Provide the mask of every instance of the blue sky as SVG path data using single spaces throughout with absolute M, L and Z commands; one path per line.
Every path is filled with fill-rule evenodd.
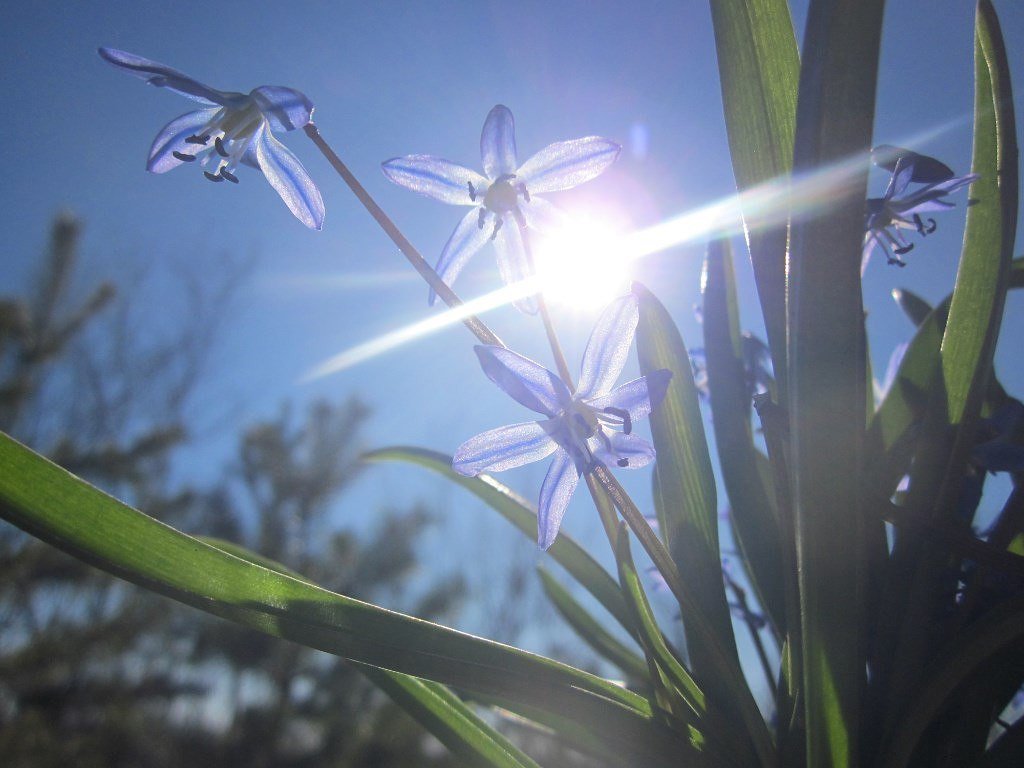
M 200 273 L 215 253 L 255 254 L 259 260 L 228 321 L 198 410 L 209 422 L 229 404 L 239 425 L 276 413 L 280 401 L 359 395 L 375 409 L 367 447 L 408 443 L 450 452 L 476 432 L 529 417 L 480 375 L 468 333 L 458 326 L 309 385 L 296 383 L 306 371 L 337 352 L 434 313 L 425 304 L 426 289 L 300 131 L 282 137 L 319 183 L 328 209 L 324 231 L 310 232 L 297 222 L 255 170 L 243 169 L 239 186 L 207 184 L 196 169 L 182 168 L 158 177 L 143 170 L 149 143 L 163 123 L 190 108 L 185 100 L 117 72 L 96 56 L 97 45 L 118 47 L 166 63 L 220 89 L 246 91 L 260 84 L 290 85 L 313 99 L 320 131 L 426 257 L 433 262 L 462 212 L 388 184 L 378 163 L 397 154 L 430 153 L 478 168 L 479 128 L 492 105 L 504 103 L 515 113 L 521 159 L 553 141 L 596 134 L 624 143 L 622 159 L 601 178 L 551 199 L 568 210 L 599 212 L 629 229 L 647 226 L 728 195 L 733 192 L 708 6 L 697 0 L 610 2 L 220 2 L 191 2 L 5 3 L 0 11 L 0 98 L 7 108 L 0 159 L 5 178 L 0 224 L 6 243 L 0 282 L 5 292 L 25 284 L 43 251 L 52 214 L 66 206 L 85 220 L 84 250 L 89 258 L 126 269 L 184 264 Z M 958 172 L 968 171 L 973 84 L 973 4 L 903 0 L 889 4 L 881 60 L 875 142 L 900 144 L 943 125 L 946 130 L 915 149 L 940 157 Z M 542 556 L 465 495 L 413 470 L 376 467 L 338 510 L 339 520 L 363 525 L 382 504 L 403 504 L 421 496 L 446 508 L 449 522 L 431 545 L 472 565 L 471 543 L 484 537 L 536 561 Z M 962 228 L 963 208 L 940 219 L 938 233 L 916 247 L 903 271 L 872 263 L 864 287 L 876 367 L 912 329 L 887 296 L 897 284 L 937 301 L 952 285 Z M 634 273 L 668 303 L 690 345 L 699 345 L 700 331 L 691 311 L 699 296 L 701 242 L 683 244 L 638 264 Z M 540 325 L 508 309 L 487 316 L 499 334 L 517 350 L 550 365 Z M 1024 73 L 1024 4 L 997 0 L 1014 75 Z M 493 257 L 485 250 L 455 286 L 472 297 L 498 286 Z M 595 313 L 559 312 L 571 362 L 578 359 Z M 191 448 L 197 474 L 228 455 L 234 437 L 230 428 Z M 580 497 L 567 514 L 566 528 L 603 551 L 596 517 Z M 998 369 L 1011 392 L 1024 393 L 1024 367 L 1010 360 L 1005 332 Z M 539 465 L 505 474 L 504 480 L 534 499 L 545 467 Z M 740 262 L 746 325 L 759 327 L 748 268 Z M 626 478 L 642 504 L 649 498 L 649 473 L 641 470 Z M 1011 298 L 1005 327 L 1020 328 L 1024 315 L 1021 298 Z M 157 324 L 166 298 L 156 291 L 146 299 Z M 793 16 L 801 40 L 805 3 L 796 2 Z M 877 195 L 885 187 L 884 173 L 871 179 Z

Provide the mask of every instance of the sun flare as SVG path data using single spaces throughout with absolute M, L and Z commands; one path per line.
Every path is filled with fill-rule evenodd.
M 546 231 L 536 238 L 534 255 L 538 280 L 545 297 L 548 301 L 581 310 L 595 309 L 603 306 L 628 289 L 630 259 L 623 246 L 622 234 L 608 224 L 592 216 L 576 217 L 557 227 Z

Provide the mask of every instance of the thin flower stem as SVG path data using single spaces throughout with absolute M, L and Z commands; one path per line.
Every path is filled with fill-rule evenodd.
M 458 296 L 440 277 L 374 200 L 320 134 L 314 122 L 309 122 L 304 127 L 304 131 L 314 143 L 331 165 L 410 263 L 448 306 L 455 309 L 464 303 Z M 481 343 L 505 347 L 498 336 L 481 320 L 474 315 L 469 315 L 462 321 Z
M 748 629 L 759 658 L 767 682 L 772 694 L 773 699 L 777 700 L 778 696 L 777 682 L 772 670 L 760 632 L 755 622 L 755 618 L 748 605 L 746 591 L 734 580 L 726 575 L 727 585 L 731 588 L 736 599 L 739 610 Z

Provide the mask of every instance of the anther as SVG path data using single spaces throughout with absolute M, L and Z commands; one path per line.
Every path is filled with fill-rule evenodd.
M 925 231 L 928 235 L 932 233 L 937 230 L 937 224 L 934 219 L 930 218 L 927 221 L 928 225 Z
M 221 137 L 218 136 L 215 140 L 215 148 L 218 154 L 225 158 L 229 156 L 225 148 Z
M 193 162 L 197 158 L 193 155 L 186 154 L 179 151 L 173 151 L 172 154 L 175 158 L 183 162 Z
M 220 176 L 225 179 L 237 185 L 239 182 L 238 178 L 232 173 L 225 168 L 220 169 Z
M 477 193 L 475 187 L 471 181 L 467 181 L 468 188 L 470 199 L 473 203 L 477 198 Z
M 623 409 L 609 406 L 603 409 L 603 412 L 619 417 L 622 421 L 624 434 L 631 434 L 632 428 L 631 418 L 629 412 Z
M 622 468 L 628 467 L 629 463 L 628 459 L 625 458 L 621 458 L 617 460 L 617 465 Z
M 526 203 L 528 203 L 531 201 L 530 194 L 524 182 L 517 185 L 517 189 L 523 196 Z
M 491 242 L 495 240 L 499 231 L 503 225 L 504 221 L 502 217 L 496 216 L 493 230 L 490 238 Z
M 914 246 L 914 243 L 910 243 L 905 246 L 893 249 L 895 254 L 901 256 L 906 254 L 913 250 Z
M 195 135 L 188 136 L 185 140 L 186 143 L 193 144 L 204 145 L 208 143 L 210 136 L 205 134 L 201 136 Z
M 483 207 L 479 208 L 478 225 L 478 229 L 483 230 L 485 225 L 487 209 Z
M 214 174 L 208 171 L 204 170 L 204 176 L 210 181 L 219 183 L 224 181 L 224 178 L 218 174 Z

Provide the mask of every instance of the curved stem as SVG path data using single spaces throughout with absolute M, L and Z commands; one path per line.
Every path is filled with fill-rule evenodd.
M 410 263 L 445 303 L 451 308 L 460 307 L 464 303 L 458 296 L 440 277 L 374 200 L 320 134 L 315 124 L 311 122 L 304 126 L 304 132 L 314 143 L 331 165 Z M 474 315 L 469 315 L 462 321 L 466 326 L 482 343 L 504 347 L 503 342 L 484 322 Z

